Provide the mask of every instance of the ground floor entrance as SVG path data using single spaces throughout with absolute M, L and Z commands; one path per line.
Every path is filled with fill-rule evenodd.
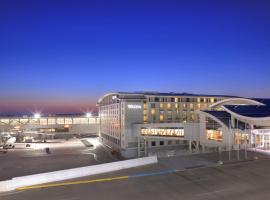
M 253 142 L 257 148 L 268 149 L 270 149 L 270 129 L 256 129 L 251 131 Z

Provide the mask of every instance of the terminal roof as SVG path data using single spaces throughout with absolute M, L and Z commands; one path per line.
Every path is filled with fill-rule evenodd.
M 270 105 L 261 106 L 251 105 L 224 105 L 224 107 L 232 112 L 242 116 L 258 118 L 263 117 L 270 117 Z
M 229 127 L 231 116 L 228 112 L 224 111 L 202 111 L 209 114 L 220 120 L 222 122 L 228 127 Z

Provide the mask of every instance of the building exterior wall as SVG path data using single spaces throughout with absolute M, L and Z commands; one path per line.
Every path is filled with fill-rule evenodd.
M 71 137 L 74 135 L 86 135 L 84 134 L 93 135 L 98 135 L 99 129 L 99 117 L 70 116 L 66 115 L 67 116 L 45 117 L 41 117 L 37 119 L 30 117 L 6 117 L 0 118 L 0 133 L 10 133 L 23 135 L 27 133 L 36 133 L 46 135 L 56 135 L 56 137 L 62 136 Z
M 226 98 L 221 96 L 199 96 L 177 95 L 153 95 L 137 93 L 130 93 L 126 94 L 120 93 L 112 93 L 101 98 L 98 103 L 100 115 L 100 136 L 103 143 L 127 157 L 132 157 L 136 156 L 137 150 L 136 144 L 138 144 L 138 137 L 140 137 L 140 132 L 138 128 L 144 126 L 173 127 L 171 126 L 177 127 L 182 126 L 185 130 L 185 140 L 199 141 L 199 115 L 197 111 L 204 109 L 210 109 L 209 106 L 216 102 Z M 165 147 L 168 143 L 166 138 L 164 144 Z M 156 141 L 164 140 L 162 139 L 156 139 Z

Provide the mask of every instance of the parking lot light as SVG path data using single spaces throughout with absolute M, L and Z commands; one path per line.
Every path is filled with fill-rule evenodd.
M 39 119 L 41 116 L 41 114 L 39 113 L 35 113 L 33 117 L 36 119 Z
M 86 117 L 88 118 L 92 117 L 92 113 L 86 113 Z

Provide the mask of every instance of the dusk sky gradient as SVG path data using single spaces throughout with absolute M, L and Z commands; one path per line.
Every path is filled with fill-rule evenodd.
M 234 95 L 249 97 L 270 97 L 270 1 L 266 0 L 225 0 L 189 0 L 184 1 L 176 0 L 135 0 L 77 1 L 61 0 L 0 0 L 0 113 L 27 112 L 38 110 L 45 112 L 82 112 L 88 110 L 94 110 L 98 98 L 106 93 L 114 91 L 146 91 L 179 92 Z

